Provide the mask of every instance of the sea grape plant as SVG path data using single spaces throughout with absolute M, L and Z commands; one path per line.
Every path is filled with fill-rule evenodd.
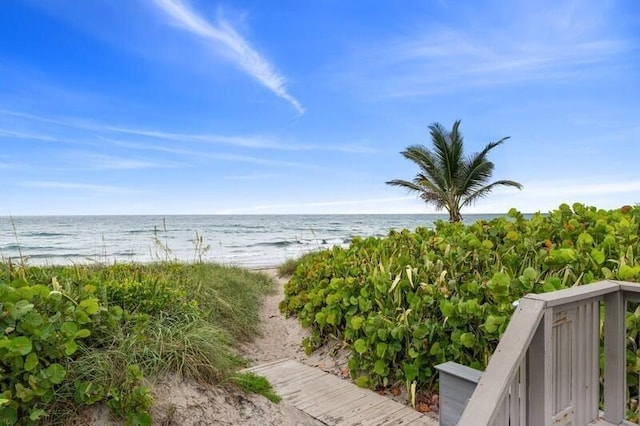
M 514 302 L 528 293 L 541 293 L 605 279 L 636 281 L 640 275 L 639 242 L 640 206 L 607 211 L 575 204 L 571 207 L 564 204 L 548 214 L 537 213 L 528 218 L 513 208 L 507 216 L 468 225 L 438 221 L 433 229 L 419 228 L 414 231 L 390 232 L 386 238 L 355 238 L 347 249 L 338 247 L 308 256 L 299 265 L 285 288 L 285 298 L 280 307 L 285 314 L 296 316 L 312 333 L 302 343 L 309 353 L 333 336 L 343 341 L 350 350 L 349 370 L 353 379 L 361 386 L 376 387 L 401 383 L 435 391 L 436 383 L 435 365 L 447 361 L 453 361 L 483 370 L 514 310 Z M 628 313 L 629 336 L 635 342 L 640 334 L 640 309 Z M 636 347 L 629 359 L 630 384 L 636 383 L 640 367 L 640 352 Z
M 0 340 L 0 423 L 5 424 L 15 424 L 20 419 L 28 419 L 27 423 L 34 422 L 47 414 L 43 408 L 55 398 L 57 387 L 62 384 L 67 374 L 67 365 L 76 353 L 82 340 L 90 336 L 93 322 L 100 312 L 100 305 L 91 288 L 85 288 L 81 297 L 73 298 L 62 289 L 55 279 L 49 285 L 31 284 L 27 281 L 24 270 L 20 270 L 12 279 L 0 281 L 0 327 L 4 332 Z
M 50 414 L 47 410 L 58 403 L 75 403 L 80 407 L 104 400 L 115 415 L 125 418 L 127 424 L 151 424 L 148 412 L 151 402 L 148 388 L 140 384 L 140 372 L 136 365 L 129 366 L 128 371 L 133 378 L 120 384 L 118 388 L 105 389 L 88 378 L 79 378 L 74 375 L 73 364 L 88 348 L 103 345 L 101 339 L 123 320 L 123 309 L 115 304 L 107 307 L 102 299 L 106 296 L 97 294 L 102 286 L 86 274 L 84 269 L 56 268 L 48 273 L 38 267 L 4 265 L 0 272 L 0 327 L 3 331 L 0 341 L 0 425 L 23 425 L 47 422 Z M 72 400 L 63 402 L 64 397 L 72 395 Z

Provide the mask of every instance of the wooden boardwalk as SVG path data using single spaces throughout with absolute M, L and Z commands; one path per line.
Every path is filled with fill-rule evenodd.
M 325 425 L 355 426 L 394 425 L 415 425 L 438 426 L 437 421 L 406 406 L 371 391 L 359 388 L 350 382 L 316 368 L 305 365 L 295 360 L 288 359 L 246 369 L 266 377 L 283 400 Z

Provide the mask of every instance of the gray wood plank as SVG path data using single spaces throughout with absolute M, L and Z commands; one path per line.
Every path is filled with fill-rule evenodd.
M 358 388 L 352 383 L 313 367 L 308 366 L 294 360 L 279 361 L 246 369 L 267 378 L 272 384 L 276 393 L 280 395 L 284 401 L 319 421 L 329 425 L 343 426 L 352 425 L 362 425 L 411 424 L 437 426 L 437 420 L 417 412 L 411 408 L 368 390 Z
M 400 407 L 399 409 L 394 411 L 390 411 L 384 415 L 377 418 L 367 419 L 360 424 L 363 426 L 370 426 L 385 425 L 389 422 L 404 419 L 407 421 L 413 421 L 421 418 L 424 416 L 418 412 L 413 410 L 409 411 L 405 410 Z
M 605 362 L 604 377 L 604 420 L 618 425 L 624 420 L 626 379 L 625 375 L 626 367 L 625 362 L 626 356 L 625 349 L 626 326 L 625 319 L 626 303 L 621 291 L 605 296 L 604 347 Z
M 341 388 L 341 389 L 333 393 L 329 396 L 325 396 L 322 390 L 315 391 L 311 391 L 307 389 L 300 392 L 298 397 L 289 398 L 290 401 L 295 404 L 298 408 L 311 411 L 315 410 L 315 407 L 323 407 L 326 409 L 332 409 L 338 406 L 346 403 L 351 404 L 356 404 L 358 400 L 364 397 L 365 395 L 358 393 L 354 393 L 350 388 Z M 287 395 L 281 395 L 284 397 Z
M 305 410 L 310 415 L 318 419 L 325 419 L 322 421 L 329 421 L 329 424 L 337 424 L 338 421 L 342 421 L 345 413 L 351 412 L 354 408 L 367 403 L 366 395 L 356 395 L 351 398 L 335 402 L 331 406 L 327 406 L 319 404 L 310 407 Z
M 271 382 L 275 389 L 277 387 L 284 396 L 297 390 L 301 390 L 311 394 L 313 396 L 317 397 L 325 392 L 331 392 L 337 389 L 341 388 L 340 383 L 335 382 L 330 376 L 324 375 L 316 376 L 310 379 L 303 377 L 297 376 L 286 382 Z
M 318 395 L 306 401 L 302 400 L 297 402 L 297 406 L 302 410 L 321 403 L 321 404 L 329 406 L 336 406 L 342 402 L 346 402 L 350 403 L 364 396 L 352 393 L 350 388 L 346 387 L 339 388 L 336 388 L 334 391 Z
M 382 397 L 381 398 L 385 401 L 375 400 L 370 400 L 371 407 L 363 406 L 364 411 L 355 411 L 345 416 L 341 424 L 345 426 L 350 426 L 361 425 L 365 421 L 372 418 L 379 419 L 391 413 L 385 424 L 390 424 L 406 415 L 413 414 L 405 409 L 408 407 L 401 406 L 401 409 L 397 409 L 398 403 L 392 400 Z M 378 420 L 379 424 L 384 424 L 379 422 L 381 420 Z
M 419 413 L 415 412 L 417 414 L 408 414 L 401 417 L 397 417 L 397 415 L 395 419 L 388 419 L 384 422 L 379 423 L 379 425 L 391 426 L 400 425 L 412 425 L 417 426 L 422 424 L 423 426 L 426 416 Z
M 258 372 L 265 369 L 270 369 L 274 366 L 290 362 L 292 360 L 289 358 L 284 358 L 286 359 L 282 359 L 263 364 L 246 368 L 246 369 L 243 370 L 246 371 Z
M 371 398 L 364 397 L 357 400 L 351 404 L 344 404 L 339 407 L 333 408 L 335 409 L 325 410 L 325 412 L 322 416 L 318 416 L 319 419 L 324 420 L 324 414 L 329 415 L 329 418 L 339 419 L 340 424 L 345 421 L 345 419 L 349 418 L 357 414 L 365 411 L 369 409 L 379 403 L 379 401 Z

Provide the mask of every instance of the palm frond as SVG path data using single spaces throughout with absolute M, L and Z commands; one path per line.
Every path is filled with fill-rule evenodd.
M 486 158 L 490 151 L 496 147 L 504 143 L 510 137 L 503 137 L 500 140 L 487 144 L 483 150 L 472 155 L 464 161 L 463 170 L 460 176 L 461 179 L 460 186 L 462 193 L 468 193 L 477 190 L 479 186 L 484 185 L 491 177 L 493 173 L 494 164 Z
M 514 181 L 508 180 L 499 180 L 483 187 L 464 197 L 464 201 L 461 203 L 460 207 L 474 204 L 477 200 L 486 196 L 494 189 L 498 186 L 504 186 L 515 187 L 521 190 L 524 187 L 519 183 Z
M 404 180 L 396 179 L 393 180 L 385 182 L 387 184 L 393 186 L 397 186 L 405 188 L 409 190 L 409 191 L 413 191 L 422 192 L 423 188 L 420 186 L 412 182 Z
M 424 145 L 413 145 L 408 147 L 405 151 L 401 152 L 403 156 L 417 164 L 424 175 L 428 176 L 428 180 L 432 181 L 436 186 L 442 190 L 446 188 L 446 184 L 445 179 L 442 173 L 442 169 L 435 158 L 432 152 L 427 149 Z
M 424 176 L 419 175 L 412 182 L 404 180 L 397 179 L 385 182 L 389 185 L 402 187 L 410 191 L 418 192 L 418 197 L 427 203 L 431 203 L 434 204 L 436 210 L 441 210 L 445 205 L 446 195 L 443 196 L 443 192 L 436 187 L 433 183 L 423 179 Z
M 454 184 L 454 180 L 458 166 L 461 160 L 461 148 L 458 147 L 458 144 L 452 145 L 451 134 L 440 123 L 435 123 L 429 126 L 433 147 L 433 151 L 440 169 L 443 176 L 446 187 L 451 188 Z

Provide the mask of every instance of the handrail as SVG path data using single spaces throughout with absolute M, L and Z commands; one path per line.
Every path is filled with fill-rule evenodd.
M 546 293 L 534 294 L 529 294 L 525 297 L 529 299 L 533 299 L 545 302 L 547 308 L 577 302 L 595 297 L 603 296 L 620 290 L 620 283 L 615 281 L 600 281 L 600 282 L 584 285 L 576 286 L 569 288 Z
M 489 425 L 497 423 L 509 424 L 509 412 L 504 408 L 519 398 L 524 400 L 521 407 L 529 413 L 520 413 L 520 421 L 550 424 L 552 385 L 550 379 L 552 340 L 552 314 L 564 312 L 572 306 L 605 300 L 605 420 L 615 422 L 622 421 L 624 386 L 624 313 L 627 299 L 640 301 L 640 284 L 616 281 L 600 282 L 542 294 L 529 294 L 521 300 L 509 323 L 458 424 L 463 426 Z M 538 392 L 542 391 L 543 396 L 530 395 L 529 387 L 534 385 L 525 382 L 528 376 L 535 380 Z M 527 366 L 527 360 L 530 356 L 532 362 Z M 516 394 L 509 399 L 510 391 Z M 526 368 L 529 372 L 522 374 Z M 528 357 L 530 350 L 534 352 Z
M 497 409 L 500 405 L 509 386 L 518 370 L 520 363 L 524 357 L 544 314 L 545 302 L 531 299 L 525 297 L 520 302 L 492 357 L 475 390 L 458 424 L 460 426 L 476 426 L 493 422 L 497 414 Z

